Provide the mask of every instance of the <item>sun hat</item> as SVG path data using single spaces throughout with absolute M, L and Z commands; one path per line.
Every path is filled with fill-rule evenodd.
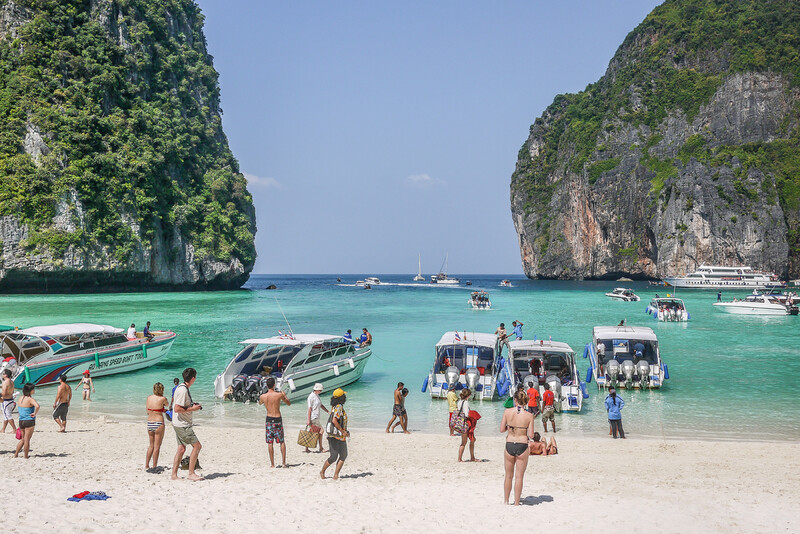
M 88 369 L 82 372 L 84 373 L 81 374 L 88 375 L 90 374 L 90 372 Z
M 340 397 L 346 395 L 346 392 L 340 388 L 337 388 L 333 393 L 333 397 Z
M 320 383 L 315 383 L 314 388 L 313 386 L 313 391 L 323 391 L 323 385 Z

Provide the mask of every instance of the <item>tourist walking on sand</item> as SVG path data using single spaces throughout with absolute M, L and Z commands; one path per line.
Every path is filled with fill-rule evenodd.
M 36 416 L 40 408 L 39 403 L 33 398 L 34 386 L 32 383 L 28 383 L 23 386 L 22 396 L 19 401 L 18 405 L 19 421 L 19 428 L 22 434 L 22 438 L 17 444 L 14 456 L 16 459 L 20 451 L 24 446 L 24 458 L 28 459 L 29 455 L 30 443 L 35 427 Z
M 59 377 L 59 384 L 53 406 L 53 418 L 60 428 L 59 432 L 66 432 L 67 415 L 72 396 L 72 388 L 67 384 L 67 380 L 65 374 L 61 374 Z
M 405 399 L 402 394 L 404 386 L 404 382 L 398 382 L 397 387 L 393 393 L 394 402 L 393 407 L 392 416 L 386 427 L 386 433 L 390 433 L 390 427 L 397 417 L 402 422 L 402 418 L 405 413 L 404 402 Z M 403 426 L 404 433 L 409 433 L 406 427 Z
M 286 449 L 283 424 L 280 409 L 281 402 L 283 402 L 288 406 L 292 405 L 284 391 L 275 391 L 276 379 L 271 375 L 267 380 L 268 391 L 260 396 L 259 403 L 265 405 L 266 411 L 265 432 L 271 467 L 275 468 L 273 444 L 276 442 L 280 444 L 280 449 L 282 457 L 282 463 L 283 467 L 288 467 L 286 460 Z
M 454 430 L 452 425 L 453 413 L 457 410 L 457 406 L 458 396 L 456 392 L 456 383 L 449 385 L 447 396 L 449 415 L 448 424 L 450 431 L 450 436 L 455 436 Z
M 192 401 L 189 389 L 196 380 L 196 369 L 187 367 L 182 374 L 184 382 L 178 385 L 175 389 L 173 408 L 173 417 L 172 421 L 178 443 L 178 447 L 173 463 L 171 480 L 178 480 L 177 472 L 187 446 L 191 445 L 192 449 L 189 459 L 189 473 L 186 479 L 194 481 L 204 480 L 194 472 L 202 446 L 193 429 L 193 413 L 202 409 L 201 405 Z
M 403 407 L 402 414 L 399 419 L 400 420 L 391 427 L 391 431 L 393 434 L 397 426 L 402 426 L 406 433 L 411 433 L 407 430 L 408 428 L 408 420 L 407 411 L 405 408 L 405 398 L 409 395 L 409 390 L 404 387 L 401 392 L 403 401 Z
M 554 405 L 554 394 L 550 389 L 549 384 L 545 383 L 544 386 L 545 391 L 542 396 L 542 401 L 543 405 L 542 410 L 542 420 L 544 428 L 544 432 L 547 432 L 547 425 L 548 419 L 551 423 L 554 434 L 556 430 L 554 415 L 555 410 Z
M 513 324 L 513 333 L 515 336 L 517 341 L 518 340 L 522 340 L 523 338 L 522 329 L 523 323 L 519 321 L 513 321 L 512 326 Z
M 312 433 L 318 433 L 319 453 L 326 452 L 323 448 L 322 439 L 323 441 L 323 431 L 320 419 L 320 410 L 324 410 L 327 414 L 329 411 L 322 403 L 320 396 L 323 390 L 323 385 L 320 383 L 316 383 L 312 391 L 309 395 L 307 401 L 308 406 L 307 419 L 307 425 Z M 305 452 L 310 452 L 307 446 Z
M 532 414 L 527 411 L 528 397 L 524 391 L 518 390 L 514 396 L 514 406 L 505 410 L 501 421 L 500 428 L 501 433 L 507 432 L 504 457 L 505 474 L 504 485 L 504 503 L 508 504 L 513 482 L 514 488 L 514 505 L 519 506 L 524 476 L 530 452 L 528 443 L 534 434 L 534 419 Z
M 2 432 L 4 433 L 7 425 L 10 421 L 12 432 L 16 431 L 16 426 L 13 417 L 13 412 L 16 407 L 16 404 L 14 400 L 14 383 L 12 379 L 12 372 L 8 369 L 3 370 L 2 385 L 2 406 L 4 422 L 3 421 Z
M 95 392 L 95 390 L 89 369 L 83 371 L 81 380 L 79 382 L 75 387 L 75 389 L 82 386 L 83 390 L 83 400 L 91 401 L 90 394 L 91 396 L 91 392 Z
M 165 434 L 164 415 L 168 408 L 169 403 L 164 395 L 164 385 L 158 381 L 153 387 L 153 394 L 148 396 L 146 400 L 146 411 L 148 417 L 146 427 L 149 440 L 149 444 L 146 455 L 146 461 L 145 470 L 150 469 L 150 462 L 152 457 L 152 467 L 157 468 L 160 449 Z
M 465 387 L 460 394 L 460 399 L 457 404 L 457 414 L 462 413 L 467 416 L 467 430 L 461 433 L 462 440 L 459 447 L 458 458 L 459 463 L 463 461 L 462 457 L 468 441 L 469 441 L 470 461 L 477 461 L 474 454 L 475 436 L 474 437 L 475 423 L 470 416 L 470 410 L 469 399 L 471 396 L 471 390 Z
M 331 465 L 335 464 L 333 479 L 338 480 L 340 471 L 348 455 L 347 443 L 346 441 L 350 434 L 348 427 L 348 416 L 344 409 L 344 405 L 346 401 L 346 392 L 339 388 L 334 391 L 330 402 L 331 408 L 328 424 L 326 426 L 330 455 L 323 465 L 320 475 L 322 479 L 326 479 L 326 471 Z
M 618 434 L 620 438 L 625 439 L 624 431 L 622 426 L 621 413 L 620 413 L 625 404 L 623 399 L 616 395 L 616 390 L 612 387 L 605 399 L 605 404 L 608 414 L 609 423 L 611 427 L 613 438 L 617 440 Z

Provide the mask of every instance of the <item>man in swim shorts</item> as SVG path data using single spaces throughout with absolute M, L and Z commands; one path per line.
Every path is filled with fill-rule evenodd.
M 271 467 L 275 468 L 273 443 L 279 443 L 282 456 L 282 463 L 283 467 L 288 467 L 286 460 L 286 447 L 284 437 L 284 431 L 280 409 L 281 401 L 288 406 L 292 405 L 285 392 L 280 392 L 275 390 L 276 381 L 274 377 L 270 376 L 267 380 L 268 391 L 260 396 L 259 403 L 264 405 L 266 409 L 265 434 L 270 458 Z
M 394 397 L 393 414 L 386 428 L 386 433 L 391 433 L 390 428 L 395 419 L 399 418 L 402 423 L 403 419 L 403 415 L 405 414 L 404 403 L 404 398 L 402 392 L 404 386 L 404 382 L 398 382 L 396 390 L 394 390 Z M 404 433 L 409 433 L 406 427 L 403 424 Z
M 4 422 L 3 423 L 2 432 L 4 433 L 7 425 L 10 421 L 12 432 L 16 432 L 16 426 L 13 417 L 13 412 L 16 407 L 16 404 L 14 400 L 14 384 L 11 378 L 13 373 L 8 369 L 3 370 L 2 385 L 2 406 Z
M 197 481 L 204 479 L 194 472 L 202 445 L 194 433 L 192 417 L 194 412 L 202 409 L 202 405 L 193 402 L 189 390 L 196 380 L 196 369 L 187 367 L 182 374 L 184 382 L 176 386 L 173 401 L 173 415 L 172 422 L 176 435 L 178 446 L 173 464 L 172 475 L 172 480 L 178 480 L 177 472 L 187 446 L 191 444 L 192 448 L 189 460 L 189 471 L 188 480 Z
M 55 400 L 53 406 L 53 418 L 60 428 L 59 432 L 65 432 L 67 418 L 67 414 L 72 395 L 72 388 L 68 386 L 65 374 L 61 374 L 59 377 L 59 384 Z
M 552 425 L 553 431 L 555 434 L 556 430 L 554 416 L 554 393 L 550 390 L 550 386 L 546 383 L 544 386 L 545 391 L 542 396 L 543 407 L 542 412 L 542 420 L 545 432 L 547 432 L 547 422 L 550 421 Z

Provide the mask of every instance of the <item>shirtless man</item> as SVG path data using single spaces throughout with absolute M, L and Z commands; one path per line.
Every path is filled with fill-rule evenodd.
M 284 437 L 284 431 L 280 409 L 281 402 L 283 402 L 288 406 L 292 405 L 284 392 L 275 391 L 276 380 L 271 375 L 267 380 L 268 391 L 260 396 L 259 403 L 264 405 L 266 409 L 266 415 L 265 430 L 271 466 L 275 468 L 273 443 L 277 441 L 280 445 L 283 467 L 288 467 L 286 460 L 286 447 Z
M 65 375 L 61 374 L 59 377 L 59 384 L 55 400 L 53 406 L 53 418 L 60 428 L 59 432 L 65 432 L 67 419 L 67 414 L 72 395 L 72 389 L 67 383 Z
M 404 382 L 398 382 L 397 388 L 394 392 L 394 399 L 393 414 L 386 428 L 386 433 L 391 433 L 390 427 L 397 417 L 399 419 L 402 427 L 405 433 L 410 433 L 405 425 L 403 416 L 405 415 L 404 403 L 405 399 L 402 392 L 404 387 Z
M 3 370 L 2 395 L 2 404 L 4 423 L 3 421 L 2 432 L 4 433 L 7 425 L 10 421 L 12 432 L 16 432 L 16 426 L 13 417 L 13 411 L 16 407 L 16 404 L 14 400 L 14 384 L 11 378 L 13 373 L 8 369 Z
M 548 455 L 548 448 L 545 443 L 546 442 L 541 441 L 541 436 L 538 432 L 534 432 L 533 441 L 529 443 L 530 455 Z

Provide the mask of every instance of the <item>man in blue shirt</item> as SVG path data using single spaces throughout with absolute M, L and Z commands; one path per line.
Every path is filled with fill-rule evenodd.
M 353 342 L 352 332 L 349 328 L 346 333 L 346 334 L 343 335 L 343 338 L 346 342 L 351 343 Z
M 619 437 L 625 439 L 624 431 L 622 426 L 621 417 L 621 410 L 625 405 L 624 400 L 620 397 L 616 396 L 616 391 L 613 387 L 609 389 L 609 394 L 605 399 L 605 404 L 608 414 L 608 419 L 610 424 L 614 439 L 617 439 L 619 432 Z
M 522 340 L 523 338 L 522 330 L 522 326 L 525 326 L 519 321 L 513 321 L 512 325 L 513 327 L 513 333 L 516 337 L 517 340 Z
M 150 321 L 147 321 L 146 325 L 143 331 L 143 337 L 145 337 L 149 343 L 155 336 L 150 332 Z

